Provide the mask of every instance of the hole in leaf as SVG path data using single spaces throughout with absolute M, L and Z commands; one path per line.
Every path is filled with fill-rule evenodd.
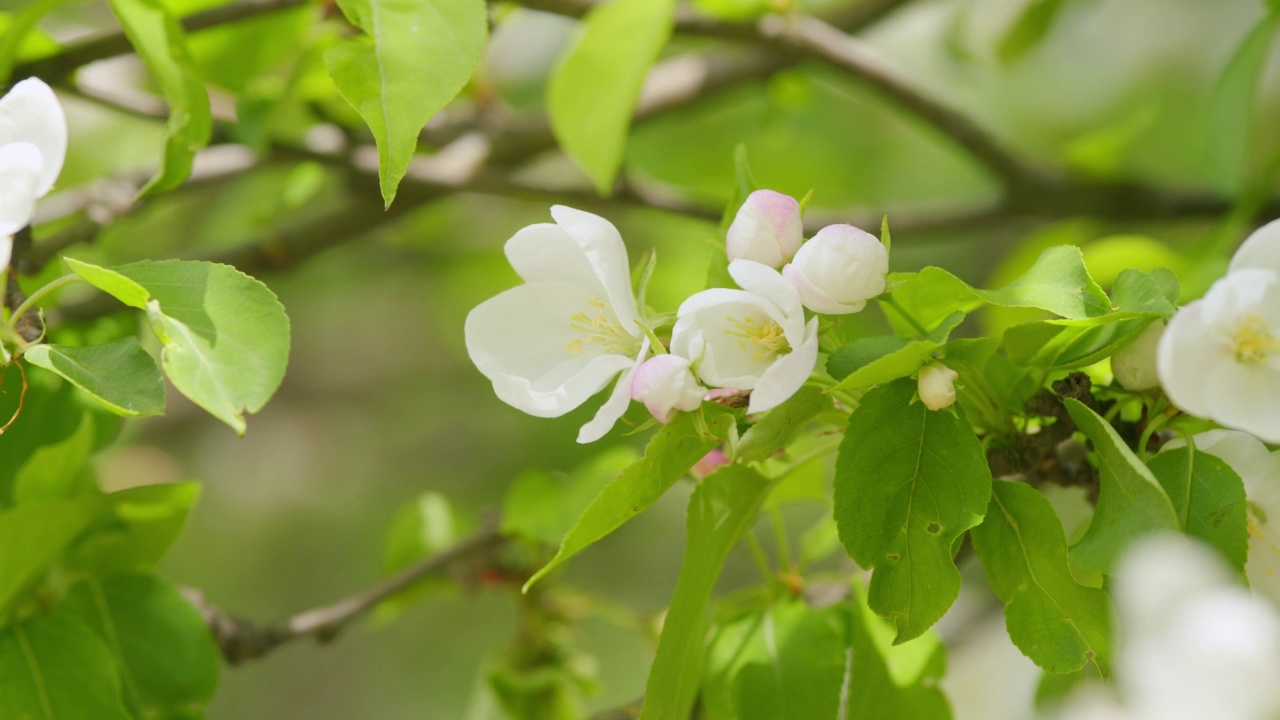
M 926 527 L 926 531 L 931 534 L 939 534 L 941 528 L 939 524 L 935 522 L 929 522 Z

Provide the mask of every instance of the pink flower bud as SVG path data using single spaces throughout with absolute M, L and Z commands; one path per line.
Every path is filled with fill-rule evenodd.
M 784 268 L 782 273 L 798 291 L 804 306 L 815 312 L 827 314 L 845 314 L 859 312 L 865 307 L 866 301 L 884 293 L 889 262 L 888 253 L 880 241 L 870 234 L 850 225 L 839 224 L 825 227 L 799 249 L 793 261 Z
M 796 255 L 803 241 L 803 229 L 799 204 L 794 198 L 771 190 L 757 190 L 749 195 L 739 210 L 727 232 L 726 249 L 730 262 L 742 259 L 751 260 L 777 269 Z
M 721 449 L 717 448 L 709 452 L 692 467 L 691 472 L 695 478 L 702 479 L 718 468 L 729 463 L 729 459 Z
M 669 422 L 677 410 L 692 411 L 699 407 L 707 391 L 697 381 L 692 372 L 689 359 L 676 355 L 664 354 L 649 359 L 638 368 L 632 377 L 631 394 L 633 399 L 643 402 L 656 419 L 663 423 Z

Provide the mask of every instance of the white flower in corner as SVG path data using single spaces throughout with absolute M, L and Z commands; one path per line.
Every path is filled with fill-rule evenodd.
M 935 362 L 920 370 L 918 378 L 918 391 L 921 401 L 931 410 L 936 411 L 951 406 L 956 401 L 956 392 L 954 383 L 958 376 L 956 371 L 939 362 Z
M 727 232 L 726 251 L 730 261 L 750 260 L 778 269 L 796 254 L 803 241 L 803 227 L 799 203 L 792 197 L 770 190 L 757 190 L 749 195 L 737 213 Z
M 816 364 L 818 350 L 817 317 L 805 322 L 804 311 L 797 292 L 776 270 L 756 262 L 741 260 L 730 263 L 729 272 L 743 290 L 714 288 L 693 295 L 680 306 L 672 337 L 672 353 L 691 359 L 698 377 L 708 386 L 752 391 L 747 412 L 763 412 L 779 405 L 802 387 Z
M 641 324 L 631 286 L 627 250 L 615 226 L 599 216 L 562 206 L 550 209 L 556 224 L 536 224 L 521 229 L 505 244 L 506 257 L 525 283 L 481 303 L 469 313 L 465 326 L 466 347 L 474 364 L 491 382 L 500 400 L 537 417 L 556 417 L 573 410 L 624 372 L 607 401 L 579 433 L 578 442 L 591 442 L 607 434 L 630 403 L 631 377 L 649 352 L 649 341 Z
M 1244 432 L 1229 430 L 1212 430 L 1193 436 L 1195 449 L 1219 457 L 1242 477 L 1248 502 L 1248 557 L 1245 569 L 1250 585 L 1258 592 L 1280 604 L 1280 451 L 1272 452 L 1258 439 Z M 1185 440 L 1176 438 L 1165 444 L 1163 450 L 1185 447 Z
M 1160 384 L 1156 365 L 1157 346 L 1166 326 L 1164 320 L 1156 320 L 1146 327 L 1142 333 L 1130 343 L 1111 356 L 1110 361 L 1113 374 L 1122 387 L 1131 391 L 1142 391 L 1154 388 Z
M 8 265 L 12 248 L 12 235 L 30 223 L 34 212 L 35 201 L 50 191 L 63 165 L 67 144 L 67 125 L 62 109 L 53 91 L 41 79 L 29 78 L 18 83 L 0 99 L 0 270 Z
M 651 358 L 644 362 L 632 376 L 631 387 L 631 399 L 643 402 L 657 420 L 665 424 L 673 418 L 677 410 L 686 412 L 698 409 L 707 393 L 707 389 L 699 385 L 691 369 L 691 362 L 686 358 L 671 354 L 663 354 Z
M 1182 410 L 1252 434 L 1270 443 L 1280 443 L 1280 438 L 1280 348 L 1280 226 L 1273 222 L 1251 235 L 1236 254 L 1226 277 L 1216 281 L 1203 298 L 1181 308 L 1172 318 L 1157 348 L 1157 366 L 1161 382 L 1171 400 Z
M 800 248 L 793 261 L 782 270 L 783 274 L 797 289 L 805 307 L 815 312 L 827 314 L 847 314 L 861 311 L 868 300 L 885 292 L 889 261 L 888 252 L 880 241 L 870 234 L 850 225 L 839 224 L 825 227 Z

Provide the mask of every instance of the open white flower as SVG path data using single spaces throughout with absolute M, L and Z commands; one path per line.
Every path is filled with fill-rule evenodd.
M 737 213 L 727 232 L 726 251 L 730 261 L 749 260 L 761 263 L 777 269 L 794 256 L 803 241 L 803 227 L 799 203 L 792 197 L 770 190 L 756 190 L 749 195 Z
M 50 191 L 63 165 L 67 144 L 67 127 L 65 117 L 56 96 L 46 83 L 36 78 L 29 78 L 18 83 L 0 99 L 0 270 L 8 265 L 12 249 L 12 235 L 30 223 L 34 212 L 35 201 Z
M 492 381 L 497 397 L 520 410 L 539 417 L 558 417 L 582 404 L 621 373 L 625 373 L 595 417 L 580 429 L 578 442 L 592 442 L 608 432 L 630 403 L 631 376 L 649 352 L 649 341 L 642 326 L 631 289 L 627 250 L 615 226 L 597 215 L 557 205 L 550 210 L 557 224 L 536 224 L 521 229 L 505 244 L 506 257 L 525 283 L 481 303 L 469 313 L 464 328 L 468 353 L 479 370 Z
M 1280 451 L 1272 452 L 1258 439 L 1247 433 L 1231 430 L 1212 430 L 1193 436 L 1196 449 L 1215 456 L 1228 464 L 1242 478 L 1248 502 L 1248 557 L 1245 569 L 1250 585 L 1258 592 L 1280 604 Z M 1185 440 L 1176 438 L 1165 444 L 1163 450 L 1185 446 Z
M 861 311 L 868 300 L 885 292 L 889 261 L 888 252 L 880 241 L 868 233 L 850 225 L 838 224 L 824 227 L 811 239 L 802 245 L 791 263 L 782 269 L 783 274 L 797 289 L 805 307 L 815 312 L 827 314 L 849 314 Z
M 714 288 L 692 295 L 679 308 L 672 338 L 672 352 L 692 360 L 698 377 L 709 386 L 739 390 L 752 390 L 747 412 L 762 412 L 775 407 L 790 397 L 806 382 L 816 363 L 818 350 L 817 317 L 805 322 L 804 311 L 796 290 L 776 270 L 756 262 L 741 260 L 730 263 L 729 272 L 743 290 Z
M 1252 434 L 1272 444 L 1280 441 L 1280 352 L 1280 228 L 1273 222 L 1251 235 L 1236 254 L 1226 277 L 1215 282 L 1203 299 L 1185 305 L 1173 316 L 1157 348 L 1157 366 L 1161 382 L 1171 400 L 1182 410 Z
M 654 417 L 664 424 L 671 421 L 677 410 L 689 412 L 698 409 L 707 393 L 707 389 L 699 385 L 691 369 L 691 362 L 686 358 L 672 354 L 660 354 L 645 361 L 632 376 L 631 387 L 631 399 L 643 402 Z

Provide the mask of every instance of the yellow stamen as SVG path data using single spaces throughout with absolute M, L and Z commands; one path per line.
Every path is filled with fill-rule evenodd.
M 1271 328 L 1263 318 L 1257 315 L 1249 315 L 1237 326 L 1232 345 L 1232 351 L 1237 361 L 1243 364 L 1253 365 L 1266 363 L 1272 356 L 1280 354 L 1280 339 L 1273 333 Z
M 636 345 L 635 338 L 625 331 L 621 325 L 611 314 L 605 301 L 597 297 L 592 297 L 588 303 L 595 311 L 594 316 L 589 316 L 587 312 L 577 312 L 569 317 L 569 326 L 574 330 L 582 333 L 583 337 L 569 342 L 566 349 L 572 355 L 580 355 L 591 345 L 598 344 L 607 354 L 632 354 Z
M 728 316 L 726 320 L 737 328 L 738 332 L 726 331 L 729 335 L 740 338 L 737 342 L 739 348 L 747 350 L 749 344 L 758 348 L 751 356 L 752 361 L 759 361 L 772 354 L 782 354 L 790 350 L 789 344 L 781 327 L 771 320 L 759 321 L 751 316 L 745 316 L 741 321 Z

